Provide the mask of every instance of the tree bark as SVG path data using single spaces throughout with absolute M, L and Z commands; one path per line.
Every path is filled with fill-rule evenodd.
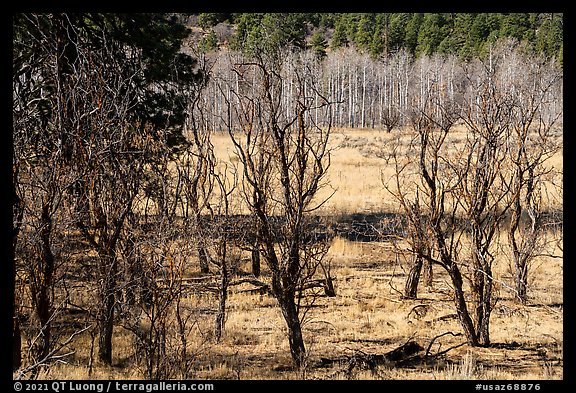
M 519 256 L 515 256 L 515 283 L 516 297 L 522 304 L 526 304 L 527 300 L 527 290 L 528 270 L 526 261 Z
M 252 271 L 253 275 L 257 278 L 261 275 L 261 265 L 259 245 L 260 231 L 256 229 L 254 241 L 252 245 L 254 247 L 251 251 L 251 263 Z
M 40 276 L 36 278 L 36 287 L 33 292 L 34 298 L 35 312 L 39 330 L 38 339 L 35 344 L 34 355 L 36 359 L 41 359 L 47 356 L 50 351 L 51 333 L 50 318 L 51 320 L 51 311 L 50 290 L 52 286 L 54 267 L 54 256 L 52 252 L 50 238 L 52 231 L 52 220 L 50 214 L 50 204 L 45 204 L 42 208 L 42 212 L 41 219 L 42 227 L 40 231 L 41 251 L 40 259 L 37 274 Z
M 112 365 L 112 346 L 114 315 L 114 308 L 116 300 L 116 279 L 117 267 L 115 254 L 113 250 L 107 250 L 100 256 L 102 287 L 100 290 L 99 331 L 99 345 L 98 358 L 104 365 Z
M 453 265 L 449 272 L 454 289 L 454 300 L 459 320 L 464 331 L 467 342 L 470 346 L 478 346 L 479 343 L 475 328 L 467 307 L 464 294 L 462 277 L 460 272 L 456 265 Z
M 490 316 L 492 309 L 492 273 L 491 269 L 487 269 L 483 283 L 484 287 L 482 292 L 484 296 L 481 300 L 479 307 L 482 313 L 482 318 L 481 322 L 477 326 L 477 334 L 480 346 L 488 347 L 490 344 L 490 339 L 489 328 Z
M 124 240 L 123 238 L 123 250 L 125 262 L 125 276 L 128 282 L 124 290 L 124 300 L 128 306 L 133 306 L 140 303 L 141 299 L 140 295 L 144 285 L 142 278 L 143 273 L 143 269 L 141 257 L 138 255 L 137 244 L 138 241 L 135 236 L 133 230 L 128 230 Z M 135 219 L 133 214 L 129 214 L 127 218 L 129 227 L 134 228 L 136 225 Z
M 215 328 L 214 333 L 216 342 L 220 341 L 225 322 L 226 305 L 227 297 L 227 293 L 229 282 L 227 264 L 226 257 L 222 258 L 221 267 L 220 289 L 219 298 L 219 306 L 218 311 L 215 318 Z
M 251 260 L 252 272 L 255 277 L 259 277 L 261 273 L 260 253 L 258 249 L 256 248 L 251 251 Z
M 490 346 L 489 329 L 489 323 L 492 306 L 492 272 L 489 264 L 485 261 L 477 257 L 473 257 L 474 265 L 477 269 L 473 276 L 473 301 L 475 309 L 475 319 L 476 333 L 479 346 Z
M 424 281 L 424 285 L 430 289 L 433 285 L 433 270 L 432 266 L 433 266 L 431 262 L 426 260 L 423 265 Z
M 12 347 L 13 371 L 19 369 L 21 365 L 21 338 L 20 325 L 17 316 L 13 316 L 13 332 Z
M 198 248 L 200 270 L 202 274 L 206 274 L 210 273 L 209 265 L 208 260 L 208 256 L 205 248 L 201 245 L 199 245 Z
M 299 368 L 303 366 L 305 358 L 305 347 L 301 329 L 301 326 L 294 298 L 294 294 L 286 294 L 278 298 L 278 300 L 282 313 L 287 324 L 288 332 L 289 345 L 292 359 L 296 367 Z
M 417 299 L 417 292 L 420 279 L 421 272 L 423 264 L 423 260 L 421 256 L 416 255 L 413 263 L 408 275 L 405 285 L 404 294 L 404 298 L 409 299 Z

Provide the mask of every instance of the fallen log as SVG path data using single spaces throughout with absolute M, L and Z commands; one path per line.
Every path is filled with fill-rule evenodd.
M 233 281 L 228 286 L 233 286 L 242 284 L 247 283 L 255 286 L 256 288 L 242 290 L 241 292 L 248 293 L 271 294 L 271 289 L 270 285 L 262 281 L 258 280 L 254 278 L 247 277 Z
M 335 358 L 320 358 L 320 367 L 325 367 L 335 363 L 347 366 L 347 372 L 351 372 L 356 367 L 369 369 L 373 372 L 377 366 L 384 365 L 392 367 L 413 357 L 425 349 L 422 346 L 413 340 L 410 340 L 394 350 L 393 350 L 383 354 L 369 354 L 362 351 L 357 351 L 351 356 L 346 355 Z
M 308 281 L 302 286 L 302 290 L 310 289 L 315 288 L 323 288 L 326 296 L 331 297 L 335 297 L 336 295 L 333 283 L 332 278 L 329 277 L 325 279 L 317 279 Z
M 251 284 L 256 288 L 242 290 L 241 292 L 255 293 L 266 294 L 272 294 L 271 286 L 269 284 L 254 278 L 248 277 L 232 281 L 229 285 L 230 287 L 242 284 Z M 335 296 L 334 285 L 333 287 L 332 279 L 317 279 L 313 280 L 308 280 L 305 284 L 301 286 L 301 290 L 306 290 L 314 288 L 323 288 L 326 295 L 331 297 Z

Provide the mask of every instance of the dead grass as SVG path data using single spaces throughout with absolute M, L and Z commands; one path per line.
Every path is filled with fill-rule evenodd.
M 501 292 L 491 319 L 492 348 L 473 348 L 463 345 L 428 363 L 415 367 L 392 369 L 381 367 L 375 373 L 358 368 L 351 376 L 346 371 L 346 365 L 323 368 L 317 366 L 321 357 L 351 356 L 358 351 L 375 354 L 390 351 L 412 338 L 426 348 L 434 337 L 447 332 L 459 333 L 461 329 L 455 317 L 446 276 L 442 271 L 436 269 L 433 287 L 421 288 L 417 300 L 402 300 L 397 291 L 402 288 L 405 274 L 390 251 L 383 246 L 351 242 L 336 238 L 331 252 L 337 297 L 319 297 L 303 323 L 303 331 L 308 353 L 307 367 L 304 371 L 292 370 L 284 322 L 274 299 L 268 295 L 250 294 L 234 289 L 229 297 L 229 309 L 223 336 L 219 343 L 213 342 L 211 332 L 216 298 L 204 295 L 200 298 L 192 296 L 186 300 L 189 307 L 208 307 L 206 312 L 195 317 L 195 326 L 190 332 L 194 356 L 193 378 L 212 379 L 367 379 L 562 379 L 563 320 L 562 305 L 555 296 L 552 303 L 545 302 L 547 289 L 544 285 L 531 286 L 530 297 L 539 302 L 525 306 L 515 303 L 511 295 Z M 75 353 L 69 364 L 52 367 L 46 379 L 139 379 L 143 376 L 133 360 L 133 349 L 129 333 L 117 326 L 115 336 L 115 361 L 113 367 L 105 367 L 95 364 L 92 374 L 88 375 L 90 336 L 84 335 L 74 343 Z M 431 355 L 463 343 L 463 337 L 447 335 L 437 340 L 430 348 Z M 561 287 L 561 263 L 556 259 L 547 266 L 548 277 L 557 277 L 546 283 L 556 290 Z M 269 274 L 264 268 L 263 275 Z
M 216 344 L 211 335 L 217 301 L 214 294 L 190 295 L 183 304 L 191 310 L 201 308 L 206 311 L 194 315 L 189 335 L 193 364 L 192 379 L 421 379 L 430 380 L 463 379 L 563 379 L 563 251 L 553 244 L 549 256 L 541 256 L 534 262 L 529 291 L 530 302 L 527 306 L 516 303 L 506 285 L 499 286 L 498 299 L 491 318 L 492 348 L 471 348 L 465 345 L 450 296 L 450 284 L 445 273 L 435 267 L 433 287 L 420 287 L 418 300 L 402 300 L 400 292 L 408 270 L 389 243 L 355 242 L 336 236 L 329 251 L 337 297 L 319 296 L 302 323 L 308 358 L 304 370 L 292 370 L 284 323 L 276 302 L 271 296 L 242 292 L 242 287 L 232 288 L 229 298 L 226 324 L 221 341 Z M 384 160 L 375 156 L 377 149 L 384 149 L 396 135 L 374 130 L 335 130 L 331 142 L 332 160 L 328 181 L 336 193 L 320 210 L 325 215 L 395 211 L 397 207 L 382 186 L 382 177 L 391 176 Z M 129 333 L 117 325 L 114 338 L 114 363 L 112 367 L 103 367 L 96 362 L 89 375 L 91 337 L 85 333 L 73 343 L 74 353 L 66 364 L 54 365 L 44 377 L 50 379 L 141 379 L 143 374 L 134 361 L 134 351 Z M 376 372 L 360 369 L 348 374 L 345 366 L 318 367 L 320 357 L 337 357 L 361 351 L 368 353 L 385 353 L 413 338 L 426 348 L 434 338 L 445 332 L 455 333 L 438 338 L 430 348 L 430 356 L 455 346 L 444 355 L 435 357 L 414 367 L 398 368 L 379 367 Z M 216 153 L 221 160 L 234 160 L 233 150 L 226 134 L 213 134 Z M 501 282 L 511 284 L 508 261 L 499 258 L 493 270 Z M 561 189 L 551 187 L 549 192 L 555 196 L 555 208 L 562 209 Z M 562 173 L 561 152 L 550 161 Z M 407 144 L 411 136 L 407 131 L 400 131 L 400 138 Z M 249 271 L 247 255 L 243 255 L 241 270 Z M 452 137 L 457 144 L 463 137 L 456 132 Z M 320 198 L 333 192 L 327 187 Z M 267 280 L 268 270 L 263 267 L 263 279 Z

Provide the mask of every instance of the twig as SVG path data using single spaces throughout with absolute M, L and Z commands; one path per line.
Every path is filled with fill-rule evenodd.
M 62 358 L 69 356 L 75 353 L 77 351 L 72 351 L 65 354 L 56 355 L 58 351 L 59 351 L 71 342 L 78 335 L 91 328 L 92 324 L 82 329 L 73 333 L 69 338 L 47 354 L 47 355 L 33 364 L 19 371 L 17 375 L 13 379 L 21 380 L 20 379 L 29 372 L 52 361 L 62 362 Z
M 391 289 L 392 289 L 402 297 L 403 297 L 403 293 L 397 289 L 392 285 L 392 281 L 395 275 L 396 265 L 400 265 L 398 254 L 396 254 L 396 262 L 397 262 L 394 266 L 394 271 L 393 269 L 392 275 L 388 283 Z

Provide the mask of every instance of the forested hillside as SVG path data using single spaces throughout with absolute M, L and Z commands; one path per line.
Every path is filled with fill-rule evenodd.
M 332 104 L 325 117 L 319 107 L 311 112 L 316 123 L 324 126 L 329 123 L 338 127 L 391 129 L 410 125 L 413 105 L 422 105 L 425 91 L 431 92 L 439 102 L 457 107 L 465 106 L 465 96 L 476 94 L 469 82 L 485 61 L 500 69 L 506 82 L 525 80 L 525 76 L 534 73 L 552 75 L 562 72 L 563 42 L 563 14 L 474 14 L 454 13 L 450 14 L 394 13 L 387 14 L 251 13 L 234 14 L 202 13 L 182 17 L 192 32 L 185 46 L 196 57 L 205 57 L 211 65 L 212 75 L 206 87 L 205 105 L 210 109 L 205 117 L 208 127 L 215 130 L 226 130 L 226 119 L 221 115 L 226 105 L 226 98 L 220 91 L 217 80 L 239 80 L 231 65 L 244 57 L 253 58 L 262 52 L 273 53 L 281 51 L 286 58 L 291 57 L 287 70 L 303 66 L 309 68 L 325 98 Z M 546 93 L 551 95 L 547 107 L 551 114 L 561 110 L 563 99 L 562 84 L 557 84 Z M 294 110 L 286 104 L 291 101 L 293 81 L 285 77 L 282 88 L 286 113 Z M 466 93 L 466 85 L 473 89 Z
M 271 43 L 290 44 L 302 48 L 311 48 L 321 56 L 328 51 L 347 46 L 351 46 L 374 57 L 383 56 L 405 49 L 414 55 L 451 54 L 467 59 L 484 55 L 489 45 L 501 38 L 512 38 L 522 42 L 529 48 L 548 57 L 553 57 L 562 62 L 563 54 L 563 14 L 559 13 L 287 13 L 202 13 L 189 16 L 188 24 L 202 29 L 201 40 L 204 48 L 209 51 L 225 45 L 237 50 L 249 51 L 255 42 L 264 40 Z

